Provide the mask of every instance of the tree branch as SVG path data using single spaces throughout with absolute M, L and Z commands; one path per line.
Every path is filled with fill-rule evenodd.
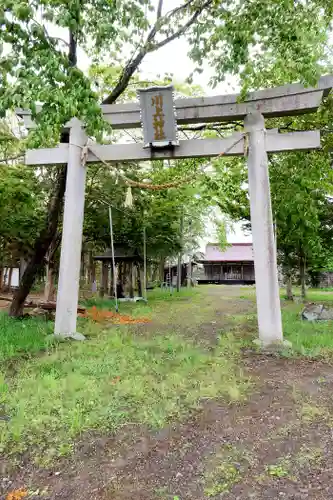
M 236 128 L 237 127 L 241 127 L 244 125 L 240 122 L 236 121 L 232 121 L 227 124 L 228 125 L 216 124 L 204 124 L 196 126 L 188 126 L 178 127 L 179 132 L 180 131 L 192 131 L 197 132 L 195 131 L 212 130 L 231 130 Z
M 212 4 L 214 0 L 207 0 L 199 7 L 196 10 L 189 20 L 178 30 L 174 33 L 160 42 L 153 44 L 152 43 L 160 27 L 164 24 L 161 20 L 168 18 L 170 19 L 174 14 L 187 7 L 193 2 L 190 0 L 187 3 L 180 7 L 171 11 L 162 18 L 158 19 L 148 35 L 146 41 L 135 57 L 132 56 L 127 63 L 122 72 L 116 85 L 109 96 L 103 101 L 103 104 L 113 104 L 119 96 L 123 93 L 127 86 L 129 81 L 139 66 L 146 55 L 146 54 L 154 51 L 164 46 L 184 34 L 188 29 L 197 19 L 204 10 Z
M 158 6 L 157 9 L 157 20 L 159 20 L 161 18 L 162 14 L 163 0 L 159 0 Z
M 296 129 L 292 127 L 287 126 L 283 126 L 278 128 L 278 132 L 280 132 L 282 130 L 286 130 L 292 132 L 301 132 L 305 130 L 303 129 Z
M 176 14 L 183 10 L 185 10 L 192 4 L 194 0 L 188 0 L 186 3 L 172 10 L 167 12 L 164 17 L 166 18 L 171 17 L 172 17 Z
M 25 154 L 21 153 L 15 156 L 3 159 L 0 159 L 0 163 L 5 163 L 5 164 L 9 161 L 13 161 L 24 157 L 24 155 Z
M 74 30 L 70 30 L 69 33 L 70 41 L 68 49 L 68 55 L 69 63 L 71 67 L 75 67 L 77 63 L 77 47 L 76 34 L 72 31 Z
M 197 19 L 203 11 L 206 8 L 210 6 L 213 2 L 213 0 L 207 0 L 202 6 L 197 9 L 189 20 L 177 31 L 168 37 L 167 37 L 150 48 L 149 51 L 150 52 L 157 50 L 176 39 L 183 35 L 188 29 Z
M 63 39 L 64 38 L 49 35 L 49 34 L 45 26 L 40 23 L 35 19 L 33 19 L 32 22 L 39 26 L 43 31 L 45 36 L 48 40 L 50 42 L 54 41 L 52 40 L 56 40 L 60 41 L 68 47 L 69 47 L 69 43 Z
M 50 263 L 54 258 L 56 252 L 60 244 L 62 236 L 62 233 L 59 231 L 57 231 L 50 245 L 45 259 L 47 263 Z
M 67 47 L 69 47 L 69 43 L 67 41 L 60 37 L 56 37 L 52 36 L 53 37 L 49 37 L 55 40 L 57 40 L 61 42 Z

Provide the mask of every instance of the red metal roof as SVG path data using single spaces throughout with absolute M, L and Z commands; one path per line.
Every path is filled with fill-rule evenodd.
M 218 243 L 206 244 L 205 261 L 231 262 L 240 261 L 254 261 L 253 250 L 252 243 L 232 243 L 225 251 L 221 251 L 219 247 Z

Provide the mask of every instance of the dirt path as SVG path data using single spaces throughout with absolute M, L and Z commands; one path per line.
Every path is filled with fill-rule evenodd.
M 115 439 L 92 436 L 79 445 L 75 459 L 56 464 L 54 471 L 30 470 L 29 484 L 38 486 L 39 494 L 30 498 L 68 499 L 145 500 L 178 498 L 182 500 L 214 498 L 227 498 L 231 500 L 260 499 L 300 499 L 327 500 L 333 498 L 331 486 L 333 479 L 332 426 L 332 409 L 333 369 L 329 366 L 255 357 L 245 360 L 248 370 L 257 380 L 257 389 L 247 403 L 231 407 L 215 402 L 209 404 L 182 424 L 171 425 L 153 436 L 143 429 L 129 428 Z M 27 470 L 22 470 L 21 478 L 16 478 L 17 484 L 27 484 Z
M 13 485 L 29 485 L 30 491 L 37 490 L 29 498 L 85 500 L 156 500 L 160 499 L 201 500 L 212 498 L 225 498 L 229 500 L 294 499 L 328 500 L 333 498 L 332 484 L 333 480 L 332 413 L 333 367 L 326 364 L 279 359 L 255 355 L 246 355 L 243 360 L 245 368 L 253 379 L 253 391 L 246 403 L 231 405 L 216 401 L 208 403 L 182 423 L 175 423 L 155 434 L 138 427 L 129 427 L 116 437 L 87 436 L 78 446 L 75 457 L 55 464 L 51 471 L 30 468 L 28 464 L 16 475 Z M 215 298 L 219 312 L 235 314 L 235 309 L 242 315 L 254 310 L 253 302 L 237 298 L 241 293 L 239 289 L 230 288 L 221 298 L 222 288 L 209 289 L 209 299 Z M 210 334 L 215 336 L 215 329 L 221 327 L 223 322 L 218 320 L 210 326 Z M 209 329 L 206 322 L 203 331 L 208 335 Z

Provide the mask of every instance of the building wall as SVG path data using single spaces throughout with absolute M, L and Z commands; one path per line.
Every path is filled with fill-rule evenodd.
M 332 271 L 329 271 L 321 273 L 320 278 L 319 287 L 322 288 L 326 288 L 333 287 L 333 273 Z
M 253 262 L 213 262 L 209 263 L 204 263 L 204 278 L 199 279 L 199 281 L 227 282 L 231 281 L 244 282 L 244 283 L 249 282 L 253 283 L 255 281 L 254 266 Z

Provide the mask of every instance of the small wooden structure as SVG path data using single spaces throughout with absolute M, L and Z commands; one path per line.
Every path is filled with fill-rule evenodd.
M 143 259 L 137 250 L 134 250 L 124 244 L 114 244 L 114 257 L 116 268 L 116 277 L 113 276 L 112 267 L 112 250 L 108 248 L 104 254 L 95 256 L 94 260 L 102 262 L 102 266 L 100 292 L 100 296 L 103 297 L 108 291 L 110 296 L 114 296 L 114 289 L 113 280 L 117 279 L 117 294 L 118 298 L 124 298 L 125 296 L 134 297 L 135 291 L 137 291 L 137 295 L 142 296 L 142 283 L 141 276 L 143 261 Z
M 222 252 L 217 243 L 209 243 L 206 247 L 205 257 L 199 262 L 203 265 L 204 273 L 200 273 L 197 278 L 199 283 L 234 284 L 254 284 L 255 280 L 254 259 L 252 243 L 233 243 Z

